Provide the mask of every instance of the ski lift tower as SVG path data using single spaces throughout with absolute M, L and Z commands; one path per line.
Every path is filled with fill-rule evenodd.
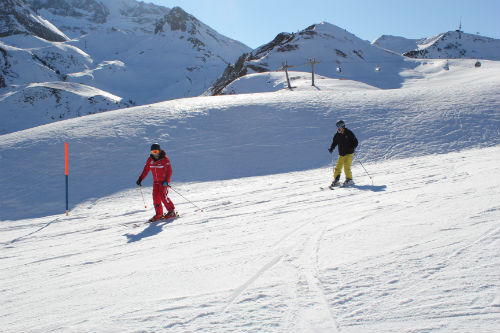
M 287 61 L 285 61 L 282 63 L 282 67 L 278 70 L 284 70 L 286 74 L 287 84 L 289 89 L 292 90 L 292 87 L 290 81 L 288 72 L 288 68 L 292 68 L 296 66 L 289 66 L 287 63 Z
M 314 76 L 315 74 L 314 70 L 314 66 L 315 64 L 319 64 L 319 62 L 314 58 L 310 58 L 307 63 L 308 65 L 309 63 L 312 67 L 312 86 L 315 86 Z
M 457 31 L 459 35 L 459 39 L 461 39 L 462 27 L 462 21 L 461 23 L 462 17 L 460 17 L 459 26 L 458 30 L 455 31 Z

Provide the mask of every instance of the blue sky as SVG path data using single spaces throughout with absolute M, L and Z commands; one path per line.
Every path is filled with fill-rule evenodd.
M 143 0 L 171 8 L 177 5 L 222 34 L 240 41 L 253 48 L 257 47 L 270 41 L 280 32 L 296 32 L 316 23 L 326 21 L 345 29 L 363 39 L 372 41 L 384 34 L 415 38 L 430 37 L 439 33 L 457 29 L 462 19 L 462 30 L 469 33 L 479 33 L 484 36 L 500 38 L 500 0 L 421 0 L 417 1 L 401 0 L 284 0 Z

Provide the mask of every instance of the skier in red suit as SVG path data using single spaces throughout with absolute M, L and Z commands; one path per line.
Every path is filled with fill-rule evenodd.
M 156 213 L 149 221 L 153 222 L 164 218 L 166 219 L 171 218 L 176 216 L 175 207 L 172 201 L 168 197 L 168 190 L 172 174 L 172 169 L 170 161 L 166 155 L 165 151 L 161 149 L 159 144 L 156 143 L 151 146 L 151 154 L 146 163 L 142 173 L 136 183 L 140 186 L 143 179 L 145 179 L 151 169 L 153 177 L 153 201 Z M 167 213 L 163 216 L 163 211 L 162 202 L 167 209 Z

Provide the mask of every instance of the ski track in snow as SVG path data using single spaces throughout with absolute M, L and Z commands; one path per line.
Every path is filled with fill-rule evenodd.
M 206 210 L 203 214 L 172 193 L 181 217 L 170 223 L 142 224 L 151 215 L 151 208 L 141 208 L 142 201 L 136 189 L 83 203 L 74 209 L 69 217 L 49 217 L 31 220 L 6 221 L 2 223 L 0 262 L 2 305 L 0 320 L 8 331 L 44 332 L 91 331 L 120 332 L 365 332 L 494 332 L 499 323 L 500 311 L 498 272 L 499 268 L 500 227 L 499 180 L 488 176 L 500 172 L 498 165 L 499 147 L 435 156 L 427 156 L 365 165 L 375 181 L 374 186 L 359 165 L 353 168 L 357 183 L 353 188 L 318 190 L 332 176 L 330 168 L 276 175 L 192 184 L 179 184 L 177 189 Z

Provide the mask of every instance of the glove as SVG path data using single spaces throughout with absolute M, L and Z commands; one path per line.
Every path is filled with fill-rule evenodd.
M 136 183 L 138 186 L 141 186 L 142 179 L 139 177 Z
M 165 187 L 170 187 L 169 183 L 167 181 L 163 181 L 162 185 Z
M 334 149 L 330 148 L 328 150 L 331 155 L 333 151 L 333 150 Z

